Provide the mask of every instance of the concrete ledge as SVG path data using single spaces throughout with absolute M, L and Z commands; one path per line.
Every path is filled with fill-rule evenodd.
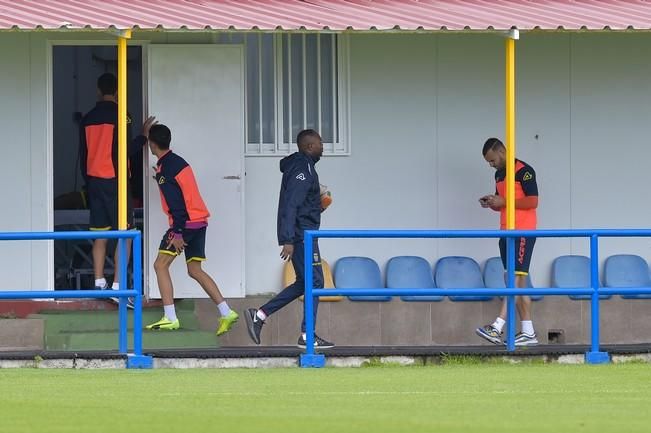
M 125 360 L 121 359 L 74 359 L 73 368 L 78 369 L 125 369 Z
M 646 363 L 651 363 L 651 353 L 640 353 L 642 354 L 620 355 L 611 355 L 611 363 L 629 363 L 633 362 Z
M 492 345 L 476 336 L 475 328 L 493 322 L 500 308 L 500 302 L 497 298 L 487 302 L 452 302 L 447 299 L 440 302 L 405 302 L 395 298 L 389 302 L 352 302 L 346 299 L 338 302 L 325 302 L 320 305 L 316 332 L 323 338 L 340 346 L 451 346 Z M 572 300 L 565 296 L 548 296 L 541 300 L 533 303 L 533 321 L 539 341 L 543 344 L 590 344 L 590 302 Z M 651 321 L 647 320 L 648 312 L 651 308 L 651 300 L 640 299 L 628 300 L 616 296 L 601 302 L 601 323 L 609 325 L 601 327 L 601 343 L 605 345 L 612 344 L 638 344 L 651 343 Z M 261 337 L 263 346 L 284 346 L 295 345 L 299 335 L 304 303 L 296 301 L 271 316 L 265 323 Z M 202 330 L 213 331 L 218 325 L 218 315 L 211 300 L 195 300 L 195 311 Z M 220 346 L 250 347 L 255 346 L 241 322 L 220 339 Z M 229 305 L 240 313 L 248 308 L 257 308 L 266 302 L 270 297 L 251 296 L 240 299 L 228 299 Z
M 455 356 L 353 356 L 334 356 L 326 358 L 326 367 L 337 368 L 349 368 L 393 366 L 399 367 L 427 366 L 432 369 L 442 365 L 504 364 L 585 364 L 584 354 L 559 355 L 508 356 L 503 355 L 489 356 L 473 356 L 469 355 Z M 215 358 L 166 358 L 154 358 L 154 368 L 183 369 L 209 368 L 214 369 L 241 368 L 299 368 L 298 357 Z M 0 359 L 0 369 L 6 368 L 87 369 L 125 369 L 126 364 L 124 359 L 83 358 L 73 358 L 43 359 L 37 356 L 33 359 Z M 646 353 L 612 355 L 612 363 L 651 363 L 651 354 Z
M 0 319 L 0 351 L 33 350 L 42 350 L 44 347 L 44 319 Z
M 293 357 L 282 358 L 282 357 L 268 358 L 216 358 L 212 359 L 192 358 L 184 358 L 180 359 L 170 358 L 154 359 L 154 368 L 175 368 L 179 369 L 202 368 L 285 368 L 298 366 L 298 359 Z

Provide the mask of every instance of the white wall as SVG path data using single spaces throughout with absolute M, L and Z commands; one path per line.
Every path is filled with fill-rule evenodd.
M 648 165 L 651 155 L 651 40 L 647 34 L 636 35 L 622 35 L 616 38 L 600 35 L 572 38 L 570 71 L 572 103 L 570 115 L 571 123 L 571 209 L 572 227 L 642 227 L 651 225 L 650 216 Z M 603 240 L 602 256 L 614 252 L 625 251 L 642 255 L 647 260 L 651 259 L 651 243 L 648 239 L 618 240 Z
M 570 115 L 569 44 L 570 37 L 564 33 L 523 39 L 519 46 L 517 60 L 517 128 L 518 156 L 533 165 L 537 172 L 540 193 L 539 228 L 565 228 L 572 227 L 571 215 L 572 211 L 570 170 L 574 169 L 571 165 Z M 567 239 L 539 239 L 536 243 L 532 268 L 534 280 L 534 284 L 545 285 L 549 284 L 549 272 L 552 260 L 559 255 L 584 252 L 570 250 L 571 241 Z
M 491 35 L 355 35 L 351 37 L 352 156 L 325 158 L 317 165 L 323 182 L 332 187 L 334 203 L 324 216 L 323 228 L 430 228 L 453 229 L 498 228 L 499 215 L 479 208 L 476 198 L 494 190 L 493 172 L 481 157 L 482 142 L 489 136 L 504 137 L 504 82 L 503 38 Z M 524 34 L 517 47 L 517 156 L 536 167 L 540 192 L 539 228 L 648 227 L 649 204 L 644 166 L 649 158 L 651 75 L 650 35 L 612 35 Z M 279 290 L 281 267 L 275 246 L 275 212 L 279 179 L 278 158 L 247 158 L 247 294 Z M 323 240 L 322 255 L 331 262 L 343 255 L 369 255 L 383 265 L 392 255 L 420 254 L 432 262 L 443 255 L 466 254 L 480 262 L 499 253 L 495 240 L 387 241 L 378 240 L 344 241 Z M 532 270 L 535 285 L 548 285 L 551 260 L 562 254 L 589 254 L 586 240 L 540 239 L 535 248 Z M 651 261 L 651 243 L 641 239 L 606 240 L 601 240 L 601 257 L 624 252 L 638 253 Z
M 481 157 L 481 145 L 487 136 L 503 136 L 503 39 L 494 35 L 365 35 L 351 35 L 351 157 L 326 157 L 317 165 L 322 179 L 334 193 L 334 204 L 324 215 L 323 228 L 497 228 L 499 215 L 479 208 L 476 198 L 493 190 L 493 172 Z M 651 206 L 647 199 L 646 165 L 651 153 L 649 145 L 651 108 L 651 34 L 523 34 L 517 49 L 518 155 L 537 169 L 541 200 L 539 211 L 540 228 L 595 227 L 645 227 Z M 0 70 L 0 121 L 5 132 L 4 153 L 12 170 L 0 173 L 1 180 L 13 187 L 4 192 L 14 204 L 11 213 L 0 214 L 2 230 L 48 230 L 47 208 L 51 207 L 47 174 L 46 38 L 72 39 L 71 35 L 41 33 L 27 34 L 1 34 L 0 53 L 13 60 Z M 277 157 L 250 157 L 246 159 L 246 244 L 247 294 L 279 291 L 282 263 L 278 257 L 275 219 L 280 176 Z M 383 265 L 392 255 L 418 254 L 432 261 L 445 254 L 465 254 L 480 261 L 497 254 L 496 241 L 384 241 L 380 240 L 342 241 L 322 241 L 323 256 L 333 262 L 342 255 L 370 255 Z M 32 247 L 0 244 L 0 267 L 4 276 L 0 288 L 43 287 L 47 281 L 47 250 L 41 245 Z M 560 254 L 587 252 L 585 240 L 538 240 L 532 268 L 535 284 L 547 284 L 551 259 Z M 643 240 L 603 240 L 601 255 L 631 251 L 651 260 L 650 242 Z M 210 43 L 216 40 L 213 35 L 155 34 L 150 37 L 160 43 Z M 15 272 L 27 260 L 33 272 Z
M 0 214 L 0 231 L 41 231 L 52 230 L 47 211 L 51 206 L 51 181 L 48 168 L 47 131 L 46 125 L 49 109 L 45 96 L 46 73 L 44 66 L 46 59 L 45 42 L 37 44 L 28 33 L 5 33 L 0 38 L 0 57 L 11 60 L 4 62 L 0 72 L 0 128 L 3 132 L 1 142 L 3 168 L 0 172 L 3 210 Z M 0 246 L 0 290 L 46 289 L 53 269 L 49 241 L 30 242 L 11 242 L 1 241 Z
M 30 139 L 30 114 L 31 108 L 29 66 L 29 38 L 23 34 L 12 33 L 4 35 L 0 39 L 0 56 L 5 59 L 11 59 L 11 62 L 5 62 L 0 70 L 0 95 L 2 95 L 0 106 L 0 130 L 2 130 L 2 161 L 3 167 L 0 171 L 0 182 L 2 193 L 3 210 L 0 214 L 1 231 L 29 231 L 32 227 L 30 223 L 32 219 L 32 190 L 29 180 L 32 173 L 31 165 L 32 149 Z M 31 286 L 32 276 L 29 271 L 31 267 L 31 244 L 24 242 L 4 242 L 0 243 L 0 265 L 3 270 L 0 285 L 0 289 L 23 289 Z

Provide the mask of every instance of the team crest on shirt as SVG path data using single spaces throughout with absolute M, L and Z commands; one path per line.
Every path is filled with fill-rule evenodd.
M 533 177 L 531 173 L 527 171 L 527 173 L 526 171 L 523 177 L 523 180 L 526 181 L 531 180 Z

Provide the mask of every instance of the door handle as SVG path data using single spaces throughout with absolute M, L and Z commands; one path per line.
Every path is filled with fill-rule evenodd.
M 233 175 L 231 176 L 224 176 L 223 179 L 226 180 L 239 180 L 242 178 L 238 175 Z

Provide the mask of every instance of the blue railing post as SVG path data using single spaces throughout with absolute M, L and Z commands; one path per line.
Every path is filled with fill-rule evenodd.
M 325 362 L 323 355 L 315 355 L 313 345 L 314 328 L 313 311 L 313 296 L 377 296 L 381 295 L 400 296 L 414 295 L 427 296 L 475 296 L 480 295 L 507 296 L 507 350 L 511 351 L 515 350 L 515 325 L 516 315 L 515 296 L 550 295 L 591 295 L 592 315 L 591 351 L 586 353 L 586 363 L 599 363 L 610 362 L 608 353 L 599 351 L 599 294 L 651 294 L 651 287 L 621 288 L 599 288 L 598 245 L 598 237 L 651 237 L 651 229 L 562 229 L 557 230 L 451 230 L 318 230 L 305 232 L 305 275 L 306 283 L 305 292 L 306 338 L 308 346 L 305 354 L 301 355 L 300 366 L 309 367 L 323 366 Z M 312 247 L 314 240 L 321 238 L 356 238 L 360 239 L 379 238 L 393 239 L 398 238 L 453 238 L 457 239 L 480 238 L 505 238 L 507 249 L 507 274 L 506 289 L 396 289 L 378 288 L 356 289 L 314 289 L 312 275 Z M 515 263 L 515 240 L 520 237 L 553 238 L 591 238 L 591 288 L 516 288 Z
M 304 264 L 305 274 L 304 278 L 305 282 L 304 297 L 304 315 L 306 326 L 306 355 L 314 355 L 314 334 L 313 311 L 314 307 L 312 291 L 313 289 L 313 273 L 312 258 L 313 250 L 312 237 L 310 234 L 306 234 L 304 238 Z
M 305 283 L 304 296 L 304 305 L 305 329 L 306 336 L 305 340 L 306 344 L 306 350 L 305 354 L 301 355 L 300 362 L 301 367 L 323 367 L 325 363 L 325 359 L 323 355 L 316 355 L 314 352 L 314 335 L 315 331 L 314 314 L 313 283 L 313 268 L 314 264 L 313 255 L 314 251 L 313 247 L 315 238 L 310 231 L 306 231 L 304 235 L 304 262 L 305 274 L 304 279 Z
M 142 238 L 140 232 L 133 241 L 133 270 L 134 288 L 136 292 L 134 299 L 133 327 L 134 347 L 134 354 L 138 356 L 142 355 L 142 259 L 142 248 L 141 244 Z
M 118 305 L 119 315 L 119 353 L 126 354 L 128 350 L 127 347 L 127 298 L 120 296 Z M 125 237 L 118 240 L 118 261 L 119 267 L 113 271 L 119 276 L 120 289 L 121 288 L 127 289 L 128 285 L 127 261 L 126 258 L 127 256 L 126 241 Z
M 153 368 L 153 360 L 151 356 L 142 355 L 142 262 L 142 237 L 139 231 L 133 241 L 133 270 L 134 288 L 136 292 L 134 299 L 133 328 L 134 350 L 133 355 L 127 358 L 127 368 Z
M 608 352 L 600 352 L 600 326 L 599 273 L 598 236 L 594 233 L 590 238 L 591 283 L 592 290 L 591 299 L 591 350 L 586 353 L 585 358 L 586 362 L 592 364 L 597 364 L 608 363 L 610 360 Z
M 0 232 L 0 241 L 41 240 L 71 240 L 118 239 L 119 269 L 115 269 L 120 277 L 121 288 L 117 291 L 107 290 L 56 290 L 0 291 L 0 299 L 72 299 L 89 298 L 106 299 L 115 297 L 119 299 L 118 319 L 119 323 L 119 334 L 118 349 L 120 353 L 127 355 L 127 368 L 151 368 L 153 364 L 151 357 L 142 355 L 141 325 L 134 337 L 134 346 L 138 348 L 136 354 L 127 354 L 128 344 L 127 334 L 128 330 L 127 300 L 128 296 L 134 296 L 138 305 L 138 311 L 141 312 L 142 264 L 141 232 L 135 231 L 85 231 L 63 232 Z M 126 254 L 127 250 L 126 243 L 129 238 L 135 240 L 133 253 L 134 261 L 134 285 L 138 290 L 129 289 Z M 142 320 L 140 315 L 138 321 Z
M 507 299 L 507 351 L 515 351 L 515 325 L 516 319 L 515 296 L 509 295 Z M 506 238 L 507 248 L 507 288 L 515 288 L 515 238 L 511 237 Z

